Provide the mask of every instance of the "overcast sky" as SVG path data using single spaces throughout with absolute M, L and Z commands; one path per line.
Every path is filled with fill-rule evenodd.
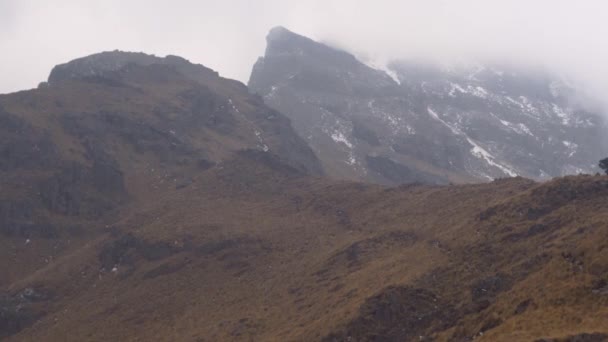
M 175 0 L 169 1 L 139 0 L 0 0 L 0 94 L 34 87 L 46 78 L 54 65 L 97 52 L 116 49 L 147 52 L 159 55 L 176 54 L 215 69 L 223 76 L 247 81 L 251 68 L 257 57 L 263 54 L 266 34 L 271 27 L 281 25 L 301 34 L 338 45 L 358 55 L 380 60 L 409 57 L 459 61 L 495 59 L 545 65 L 573 75 L 584 81 L 588 89 L 600 98 L 608 98 L 608 58 L 608 0 L 447 0 L 313 0 L 299 1 L 277 0 Z

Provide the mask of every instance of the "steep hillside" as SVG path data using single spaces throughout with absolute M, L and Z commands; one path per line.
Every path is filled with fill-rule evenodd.
M 245 86 L 235 81 L 223 79 L 208 69 L 175 57 L 165 59 L 139 54 L 113 52 L 91 56 L 54 69 L 49 83 L 36 90 L 0 96 L 0 175 L 3 180 L 0 195 L 0 235 L 2 239 L 0 251 L 0 285 L 6 285 L 11 279 L 45 266 L 63 250 L 102 228 L 120 212 L 129 210 L 130 205 L 154 197 L 170 188 L 187 186 L 195 175 L 232 158 L 235 153 L 244 150 L 257 150 L 276 155 L 297 171 L 317 175 L 322 173 L 319 163 L 310 149 L 291 128 L 289 120 L 279 113 L 265 106 L 260 98 L 250 95 Z M 85 64 L 92 74 L 78 74 L 80 64 Z M 159 61 L 154 63 L 139 64 L 138 57 Z M 57 70 L 61 70 L 72 78 L 59 78 Z M 129 63 L 111 64 L 117 57 Z M 106 65 L 115 65 L 116 69 L 107 69 Z M 20 266 L 11 267 L 17 259 Z M 181 73 L 188 69 L 188 77 Z
M 506 66 L 472 66 L 449 69 L 427 64 L 403 61 L 390 64 L 390 68 L 378 68 L 364 64 L 351 55 L 277 27 L 268 34 L 266 53 L 254 66 L 249 83 L 252 90 L 263 96 L 266 102 L 291 118 L 298 133 L 310 143 L 330 175 L 335 177 L 395 184 L 417 181 L 435 183 L 485 181 L 503 177 L 521 176 L 541 180 L 563 175 L 596 172 L 597 160 L 608 153 L 608 144 L 603 133 L 608 127 L 598 114 L 586 111 L 571 103 L 573 90 L 558 79 L 542 72 Z
M 213 167 L 196 177 L 193 184 L 180 189 L 168 189 L 166 193 L 113 221 L 105 235 L 57 259 L 35 274 L 11 283 L 4 296 L 4 326 L 17 327 L 8 341 L 156 340 L 205 341 L 471 341 L 526 341 L 608 333 L 608 293 L 607 178 L 585 176 L 560 179 L 541 185 L 519 178 L 478 185 L 454 186 L 410 186 L 390 188 L 353 183 L 337 183 L 295 174 L 291 168 L 267 158 L 269 154 L 246 151 L 222 167 Z
M 466 341 L 603 341 L 608 334 L 608 176 L 583 176 L 560 178 L 541 184 L 519 177 L 482 184 L 449 186 L 412 184 L 393 187 L 323 178 L 321 164 L 283 115 L 269 108 L 240 83 L 223 79 L 208 69 L 180 59 L 114 52 L 84 58 L 56 68 L 49 81 L 36 90 L 0 96 L 0 283 L 0 338 L 4 341 Z M 424 177 L 436 177 L 431 172 L 415 171 Z

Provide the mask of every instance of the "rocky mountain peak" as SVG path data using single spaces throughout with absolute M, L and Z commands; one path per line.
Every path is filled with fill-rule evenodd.
M 269 42 L 273 41 L 291 39 L 300 37 L 301 38 L 306 38 L 304 37 L 296 34 L 286 28 L 282 26 L 276 26 L 271 29 L 268 34 L 266 38 L 268 43 Z
M 344 51 L 326 46 L 315 41 L 309 38 L 295 33 L 281 26 L 277 26 L 270 30 L 266 38 L 267 44 L 267 48 L 264 57 L 290 55 L 302 58 L 322 58 L 327 61 L 327 59 L 342 62 L 349 61 L 350 63 L 355 62 L 355 57 Z
M 266 53 L 254 66 L 249 84 L 250 88 L 264 97 L 266 103 L 289 116 L 300 135 L 305 138 L 336 177 L 394 184 L 413 181 L 434 182 L 489 180 L 504 177 L 522 176 L 537 179 L 545 179 L 563 175 L 595 172 L 597 161 L 608 152 L 602 133 L 606 126 L 602 116 L 572 105 L 568 98 L 569 89 L 559 77 L 540 69 L 477 63 L 461 67 L 445 67 L 422 61 L 400 61 L 379 67 L 359 61 L 351 54 L 295 34 L 283 28 L 277 28 L 270 31 Z
M 95 54 L 73 60 L 67 63 L 58 65 L 53 68 L 47 81 L 51 85 L 64 81 L 72 79 L 81 79 L 89 77 L 103 77 L 116 72 L 130 65 L 142 66 L 161 65 L 168 66 L 174 69 L 184 76 L 193 79 L 204 79 L 218 77 L 218 73 L 200 64 L 194 64 L 184 58 L 174 55 L 170 55 L 163 57 L 137 52 L 130 52 L 115 50 Z
M 392 78 L 381 71 L 371 68 L 357 60 L 354 55 L 342 50 L 322 44 L 311 39 L 294 33 L 282 27 L 278 27 L 271 30 L 267 37 L 267 48 L 264 56 L 259 58 L 254 66 L 249 85 L 252 90 L 261 94 L 272 93 L 276 83 L 296 83 L 310 91 L 325 91 L 329 92 L 338 91 L 342 93 L 357 93 L 374 92 L 379 89 L 386 90 L 397 85 Z

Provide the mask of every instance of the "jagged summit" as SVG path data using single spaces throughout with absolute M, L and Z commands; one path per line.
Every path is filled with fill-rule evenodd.
M 282 26 L 277 26 L 270 29 L 270 30 L 266 38 L 268 42 L 269 41 L 285 39 L 300 37 L 305 38 L 302 36 L 298 35 L 293 32 Z
M 358 63 L 355 57 L 351 54 L 345 51 L 328 46 L 317 42 L 309 38 L 295 33 L 281 26 L 278 26 L 271 29 L 266 37 L 267 45 L 264 57 L 279 56 L 284 56 L 289 55 L 296 58 L 318 59 L 323 62 L 332 64 L 335 63 L 344 63 L 351 66 Z
M 173 55 L 167 55 L 165 58 L 139 52 L 130 52 L 114 50 L 94 54 L 73 60 L 67 63 L 61 64 L 54 67 L 49 75 L 48 82 L 51 85 L 70 79 L 80 79 L 90 77 L 95 77 L 104 76 L 122 69 L 130 65 L 146 66 L 155 65 L 163 65 L 173 67 L 184 76 L 197 79 L 219 77 L 218 73 L 200 64 L 194 64 L 185 58 Z

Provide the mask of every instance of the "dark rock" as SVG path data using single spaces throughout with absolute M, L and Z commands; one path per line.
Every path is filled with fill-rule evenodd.
M 360 140 L 364 141 L 373 146 L 380 146 L 380 141 L 374 130 L 359 122 L 353 122 L 353 136 Z
M 443 330 L 455 324 L 455 311 L 450 305 L 443 303 L 441 299 L 432 292 L 422 289 L 406 287 L 389 287 L 376 296 L 370 298 L 360 307 L 358 316 L 350 322 L 344 330 L 327 335 L 322 341 L 409 341 L 418 340 L 419 336 L 427 336 L 432 331 Z
M 366 162 L 370 170 L 375 172 L 391 182 L 397 184 L 421 182 L 426 183 L 443 184 L 447 184 L 447 179 L 420 172 L 398 163 L 388 158 L 379 156 L 366 156 Z
M 123 264 L 129 265 L 134 263 L 136 257 L 142 257 L 148 261 L 155 261 L 164 259 L 180 251 L 181 250 L 166 242 L 150 242 L 140 239 L 129 233 L 107 243 L 103 247 L 98 257 L 101 267 L 107 270 L 111 270 L 115 266 Z
M 539 339 L 534 342 L 604 342 L 608 341 L 608 335 L 601 333 L 582 333 L 584 334 L 575 335 L 562 338 L 550 339 Z
M 30 287 L 16 293 L 0 295 L 0 339 L 6 338 L 19 332 L 33 324 L 46 314 L 46 313 L 32 307 L 32 303 L 42 302 L 50 300 L 54 297 L 51 292 L 41 287 Z
M 608 295 L 608 283 L 605 279 L 601 279 L 599 280 L 594 282 L 593 286 L 592 287 L 592 293 L 600 295 Z
M 179 271 L 189 264 L 191 260 L 185 259 L 178 262 L 166 263 L 159 266 L 145 273 L 143 276 L 144 279 L 153 279 L 162 276 L 171 274 Z
M 490 318 L 483 324 L 479 331 L 480 333 L 484 333 L 492 329 L 497 327 L 502 324 L 502 320 L 497 318 Z
M 48 133 L 39 130 L 34 128 L 24 120 L 5 111 L 0 106 L 0 171 L 31 170 L 45 170 L 55 165 L 58 159 L 55 146 L 50 140 Z
M 530 298 L 519 303 L 514 311 L 514 314 L 517 315 L 521 314 L 527 311 L 527 310 L 533 302 Z

